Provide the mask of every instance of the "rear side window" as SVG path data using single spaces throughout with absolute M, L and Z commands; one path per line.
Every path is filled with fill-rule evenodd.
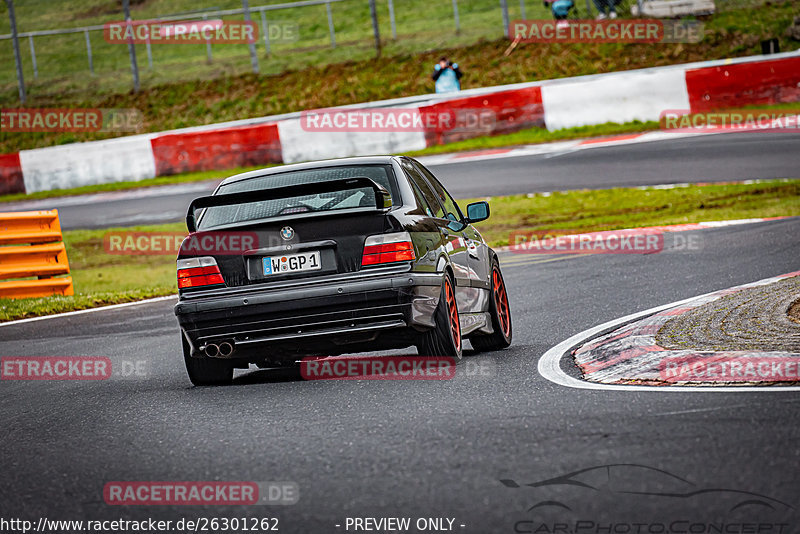
M 425 176 L 430 183 L 439 199 L 444 206 L 448 218 L 457 221 L 464 219 L 457 204 L 454 200 L 437 179 L 423 166 L 415 163 L 415 166 L 423 176 Z
M 425 201 L 428 213 L 434 217 L 440 218 L 444 218 L 444 211 L 441 205 L 437 199 L 437 196 L 416 168 L 405 161 L 402 166 L 411 181 L 413 186 L 421 193 Z
M 359 187 L 346 190 L 233 205 L 207 208 L 199 222 L 198 229 L 208 229 L 225 225 L 254 221 L 305 213 L 311 213 L 358 208 L 373 208 L 376 204 L 374 191 L 370 188 Z M 328 167 L 275 174 L 248 179 L 221 186 L 216 194 L 222 195 L 252 191 L 258 191 L 281 187 L 357 177 L 366 177 L 374 181 L 392 193 L 393 203 L 397 203 L 396 189 L 391 179 L 392 171 L 390 165 L 360 165 Z
M 413 193 L 419 207 L 427 216 L 433 216 L 433 212 L 429 206 L 422 193 L 416 184 L 413 180 L 409 180 L 412 187 Z

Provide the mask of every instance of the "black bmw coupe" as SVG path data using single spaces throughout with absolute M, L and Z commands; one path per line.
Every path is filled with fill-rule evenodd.
M 181 331 L 185 365 L 194 385 L 212 385 L 230 383 L 234 368 L 294 366 L 302 356 L 324 356 L 416 346 L 419 355 L 461 358 L 463 342 L 467 338 L 476 351 L 491 351 L 509 347 L 513 335 L 508 297 L 496 254 L 471 224 L 489 218 L 488 202 L 469 203 L 465 214 L 433 174 L 413 158 L 394 156 L 375 156 L 296 164 L 239 174 L 223 181 L 212 195 L 192 201 L 186 219 L 190 234 L 183 242 L 177 260 L 179 299 L 175 309 Z

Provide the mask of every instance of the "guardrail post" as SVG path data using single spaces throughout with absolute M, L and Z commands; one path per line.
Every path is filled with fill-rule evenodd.
M 206 41 L 207 63 L 211 64 L 213 59 L 210 39 L 207 38 Z M 203 20 L 207 20 L 207 15 L 203 15 Z
M 264 35 L 264 40 L 266 52 L 269 56 L 271 53 L 271 46 L 269 36 L 269 30 L 265 12 L 263 9 L 260 12 L 262 31 Z
M 520 0 L 520 9 L 521 19 L 524 20 L 526 19 L 525 2 L 525 0 Z
M 17 31 L 13 0 L 6 0 L 7 7 L 8 7 L 12 38 L 13 47 L 15 56 L 15 62 L 17 74 L 19 96 L 22 104 L 26 104 L 26 94 L 21 56 L 19 46 L 19 41 Z
M 452 4 L 454 17 L 455 26 L 457 35 L 460 34 L 460 25 L 459 12 L 458 7 L 457 0 L 452 0 Z
M 331 7 L 330 2 L 326 2 L 326 9 L 329 29 L 331 44 L 331 48 L 336 48 L 335 30 L 333 20 Z
M 31 55 L 33 71 L 34 75 L 34 79 L 38 79 L 38 71 L 36 55 L 33 37 L 32 35 L 29 35 L 29 40 Z
M 260 72 L 257 54 L 255 47 L 255 43 L 248 43 L 248 46 L 251 60 L 251 64 L 253 73 L 257 74 Z M 251 21 L 249 6 L 249 0 L 242 0 L 244 18 L 247 23 Z
M 152 57 L 151 42 L 148 34 L 148 36 L 145 42 L 147 55 L 148 59 L 148 63 L 149 69 L 153 69 L 153 59 Z
M 377 57 L 381 57 L 381 45 L 379 27 L 377 15 L 377 11 L 375 3 L 375 0 L 369 0 L 369 5 L 375 43 L 375 47 L 377 52 Z
M 89 68 L 91 73 L 94 74 L 93 57 L 91 44 L 89 32 L 88 30 L 84 30 L 85 39 L 87 48 L 87 52 Z
M 388 0 L 389 13 L 390 17 L 390 23 L 392 34 L 392 39 L 396 41 L 397 37 L 395 19 L 395 14 L 394 9 L 393 0 Z
M 504 37 L 509 38 L 509 16 L 508 9 L 507 0 L 500 0 L 501 9 L 502 13 L 503 31 Z
M 132 72 L 134 89 L 134 92 L 138 92 L 140 88 L 138 66 L 134 41 L 132 35 L 128 40 L 128 46 Z M 131 19 L 129 5 L 129 0 L 122 0 L 123 4 L 123 10 L 126 23 L 131 24 Z

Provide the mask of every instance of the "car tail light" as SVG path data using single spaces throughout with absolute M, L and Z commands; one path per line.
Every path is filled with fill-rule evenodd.
M 415 260 L 415 255 L 413 245 L 410 234 L 407 232 L 394 233 L 370 236 L 366 238 L 364 248 L 362 259 L 362 266 L 366 266 L 404 261 L 411 261 Z
M 224 284 L 224 280 L 214 257 L 199 257 L 197 258 L 181 259 L 177 260 L 177 272 L 178 288 L 181 289 Z

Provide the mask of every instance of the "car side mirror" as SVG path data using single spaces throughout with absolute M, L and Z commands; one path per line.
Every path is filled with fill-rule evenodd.
M 471 223 L 478 222 L 488 219 L 490 215 L 490 211 L 489 204 L 485 201 L 480 201 L 478 202 L 472 203 L 467 206 L 467 222 Z

